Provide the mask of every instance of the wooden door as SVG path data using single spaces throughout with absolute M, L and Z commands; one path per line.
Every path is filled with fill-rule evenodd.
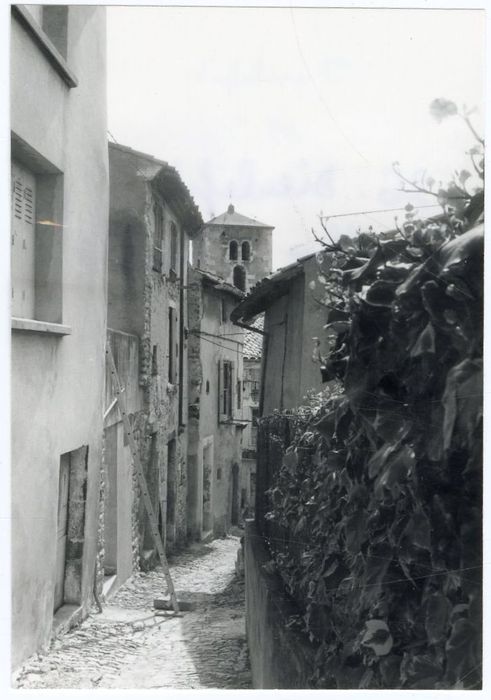
M 34 319 L 35 309 L 35 215 L 36 199 L 35 178 L 34 174 L 16 162 L 12 162 L 11 234 L 11 272 L 12 294 L 12 316 Z
M 104 496 L 104 572 L 106 576 L 114 576 L 117 572 L 118 508 L 117 490 L 118 492 L 118 459 L 119 455 L 118 444 L 118 436 L 122 423 L 119 423 L 105 429 L 105 450 L 106 480 Z
M 56 574 L 54 604 L 55 611 L 63 604 L 64 598 L 64 586 L 67 538 L 69 482 L 70 462 L 69 453 L 61 455 L 60 466 L 59 488 L 58 509 L 57 532 L 56 567 Z

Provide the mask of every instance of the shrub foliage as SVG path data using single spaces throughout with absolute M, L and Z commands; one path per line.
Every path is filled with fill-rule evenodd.
M 422 222 L 409 204 L 404 224 L 389 236 L 375 236 L 371 231 L 324 245 L 321 282 L 329 309 L 327 330 L 333 337 L 333 349 L 322 368 L 325 380 L 336 380 L 342 388 L 309 410 L 291 418 L 293 438 L 268 490 L 270 547 L 273 561 L 302 613 L 290 623 L 304 630 L 318 649 L 312 686 L 320 688 L 477 688 L 481 684 L 482 472 L 482 342 L 483 260 L 482 192 L 467 197 L 458 215 L 449 207 L 439 218 Z

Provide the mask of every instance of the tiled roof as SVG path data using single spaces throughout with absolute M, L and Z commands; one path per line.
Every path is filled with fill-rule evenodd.
M 244 349 L 243 351 L 245 359 L 260 359 L 262 354 L 263 340 L 263 336 L 260 334 L 249 330 L 245 332 Z M 260 314 L 250 325 L 263 331 L 264 325 L 264 314 Z
M 118 143 L 108 142 L 110 155 L 112 150 L 116 150 L 126 154 L 127 158 L 133 165 L 136 175 L 140 176 L 149 181 L 153 181 L 163 192 L 164 198 L 171 200 L 178 215 L 182 216 L 184 225 L 188 227 L 187 233 L 192 237 L 203 224 L 202 216 L 189 190 L 176 168 L 168 163 L 153 156 L 131 148 Z
M 265 224 L 236 212 L 233 205 L 229 205 L 228 210 L 222 214 L 210 220 L 206 225 L 219 225 L 244 226 L 273 229 L 275 227 Z
M 245 297 L 245 293 L 241 290 L 233 285 L 226 282 L 224 279 L 217 275 L 199 268 L 194 268 L 197 273 L 200 274 L 203 280 L 209 283 L 216 289 L 227 293 L 240 299 L 242 299 Z

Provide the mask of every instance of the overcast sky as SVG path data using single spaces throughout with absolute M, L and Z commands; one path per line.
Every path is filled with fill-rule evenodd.
M 464 151 L 474 143 L 462 120 L 453 117 L 438 125 L 429 113 L 429 103 L 438 96 L 479 108 L 473 119 L 478 129 L 483 130 L 484 11 L 463 10 L 413 10 L 108 7 L 108 127 L 118 142 L 160 157 L 177 167 L 206 220 L 225 211 L 231 201 L 240 213 L 274 225 L 274 267 L 281 266 L 315 249 L 310 229 L 317 226 L 320 211 L 327 215 L 404 206 L 409 195 L 396 191 L 398 180 L 390 166 L 397 159 L 403 171 L 412 177 L 426 169 L 433 177 L 447 181 L 454 167 L 469 167 Z M 393 225 L 393 214 L 373 214 L 334 219 L 328 225 L 334 235 L 354 232 L 357 226 L 387 229 Z M 425 195 L 412 195 L 412 204 L 432 204 L 432 199 Z

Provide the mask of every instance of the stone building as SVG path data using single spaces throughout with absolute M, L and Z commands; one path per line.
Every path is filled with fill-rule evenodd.
M 189 242 L 202 223 L 201 214 L 176 170 L 165 162 L 123 146 L 109 143 L 110 193 L 108 320 L 111 339 L 118 351 L 115 358 L 117 367 L 128 386 L 128 411 L 140 450 L 141 459 L 159 520 L 159 529 L 168 551 L 185 544 L 187 535 L 188 363 L 188 338 L 187 301 Z M 146 513 L 137 498 L 138 490 L 135 484 L 130 496 L 124 496 L 114 479 L 121 478 L 128 484 L 135 478 L 124 450 L 120 417 L 106 418 L 106 471 L 109 481 L 105 509 L 113 524 L 106 534 L 111 534 L 114 544 L 112 557 L 107 556 L 107 542 L 104 565 L 106 577 L 117 575 L 119 566 L 129 571 L 130 550 L 143 566 L 151 566 L 155 560 L 155 551 Z M 128 521 L 132 509 L 134 522 Z M 124 539 L 116 532 L 118 528 Z
M 106 322 L 108 188 L 106 96 L 105 11 L 103 7 L 22 5 L 11 7 L 11 147 L 12 169 L 11 255 L 12 362 L 11 367 L 11 437 L 12 441 L 11 508 L 12 619 L 11 661 L 14 668 L 35 651 L 46 647 L 53 632 L 86 615 L 92 600 L 96 556 L 100 478 Z
M 260 416 L 270 415 L 274 411 L 298 407 L 303 404 L 309 391 L 320 392 L 324 387 L 319 364 L 313 361 L 314 338 L 321 338 L 323 345 L 320 349 L 321 354 L 328 353 L 328 339 L 323 337 L 322 331 L 327 319 L 327 309 L 317 299 L 312 288 L 318 278 L 319 266 L 316 255 L 312 253 L 264 278 L 237 307 L 232 314 L 232 321 L 249 326 L 259 314 L 264 314 L 264 328 L 265 338 L 261 369 L 261 389 Z
M 189 431 L 188 466 L 188 531 L 190 539 L 198 540 L 226 534 L 231 525 L 239 524 L 241 513 L 241 459 L 242 431 L 246 425 L 243 420 L 243 347 L 244 333 L 230 322 L 230 313 L 245 294 L 213 273 L 191 268 L 189 298 Z
M 272 267 L 272 237 L 273 227 L 242 215 L 235 211 L 234 207 L 231 203 L 226 212 L 212 219 L 203 226 L 200 234 L 193 243 L 193 265 L 203 270 L 210 271 L 241 290 L 246 292 L 266 275 L 270 274 Z
M 234 205 L 230 204 L 226 212 L 212 219 L 203 226 L 199 234 L 193 242 L 193 264 L 198 268 L 217 276 L 228 284 L 246 293 L 266 276 L 270 274 L 272 266 L 272 235 L 274 227 L 245 216 L 235 211 Z M 261 331 L 257 334 L 249 330 L 231 326 L 236 334 L 243 330 L 244 348 L 251 349 L 254 345 L 254 350 L 251 356 L 244 356 L 244 374 L 242 386 L 242 416 L 244 423 L 239 481 L 241 517 L 253 508 L 255 484 L 255 423 L 257 416 L 260 391 L 259 378 Z M 256 334 L 259 340 L 252 339 Z
M 244 337 L 244 355 L 243 408 L 246 425 L 243 433 L 242 456 L 242 483 L 244 507 L 248 517 L 252 516 L 255 500 L 256 469 L 257 429 L 261 391 L 261 362 L 263 342 L 263 330 L 264 318 L 261 314 L 251 324 L 251 330 L 246 330 Z

